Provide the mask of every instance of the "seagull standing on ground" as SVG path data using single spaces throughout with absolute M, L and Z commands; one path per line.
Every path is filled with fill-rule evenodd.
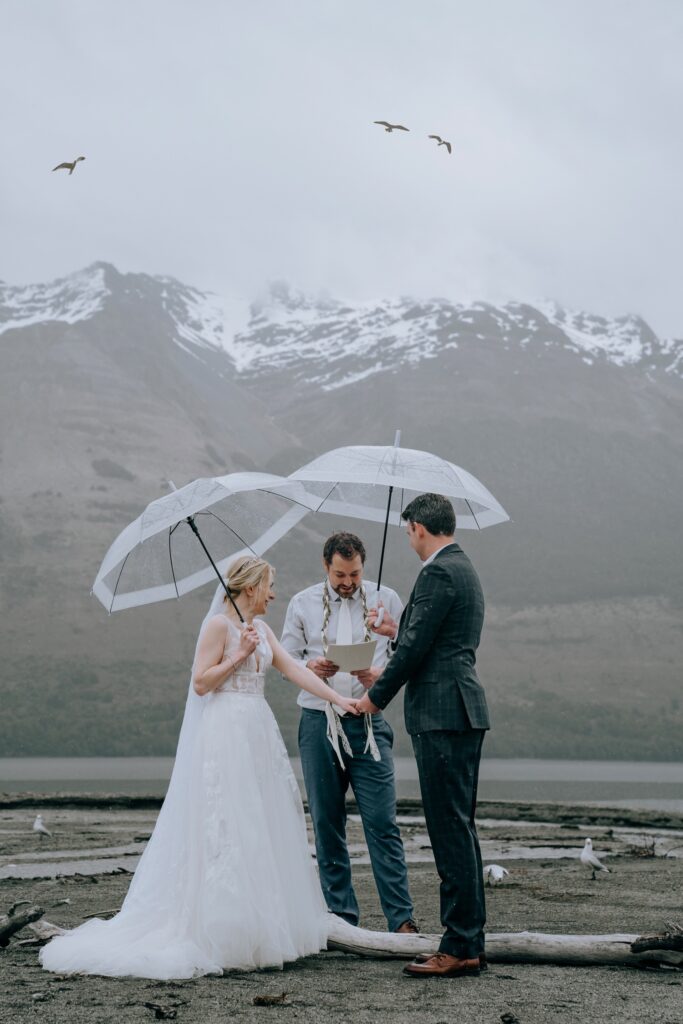
M 505 868 L 496 864 L 493 864 L 484 866 L 483 873 L 484 878 L 488 886 L 497 885 L 504 880 L 505 877 L 509 875 L 509 871 Z
M 580 860 L 586 869 L 592 871 L 592 880 L 596 880 L 596 870 L 609 873 L 609 869 L 602 864 L 598 858 L 594 855 L 592 847 L 592 839 L 586 838 L 584 847 L 580 855 Z
M 398 124 L 392 124 L 386 121 L 380 120 L 372 122 L 376 124 L 383 126 L 386 132 L 391 132 L 397 130 L 409 131 L 410 129 L 402 125 Z
M 452 147 L 450 142 L 441 138 L 439 135 L 432 134 L 427 137 L 438 141 L 437 142 L 438 146 L 445 146 L 450 156 L 452 149 Z
M 34 822 L 32 827 L 34 832 L 38 834 L 41 841 L 44 835 L 51 837 L 52 833 L 46 828 L 43 822 L 42 815 L 38 814 Z
M 84 156 L 80 156 L 72 162 L 63 162 L 58 165 L 51 170 L 55 171 L 61 169 L 68 169 L 71 176 L 78 162 L 86 159 Z

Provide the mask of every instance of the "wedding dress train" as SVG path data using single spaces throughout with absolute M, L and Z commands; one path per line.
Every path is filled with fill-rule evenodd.
M 120 912 L 111 921 L 92 920 L 45 945 L 40 957 L 43 967 L 50 971 L 162 979 L 185 978 L 232 969 L 274 968 L 327 947 L 328 915 L 308 846 L 302 802 L 279 729 L 264 696 L 264 675 L 273 655 L 262 623 L 255 621 L 261 640 L 255 652 L 219 690 L 200 698 L 190 691 L 174 769 L 167 796 Z M 237 628 L 228 620 L 229 635 Z

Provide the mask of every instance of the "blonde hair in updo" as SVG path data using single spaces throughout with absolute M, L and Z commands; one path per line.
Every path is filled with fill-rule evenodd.
M 263 585 L 265 580 L 267 586 L 271 583 L 275 573 L 274 568 L 266 560 L 253 556 L 243 556 L 236 559 L 228 568 L 225 578 L 231 594 L 234 598 L 249 586 L 257 588 Z M 229 600 L 226 594 L 224 601 Z

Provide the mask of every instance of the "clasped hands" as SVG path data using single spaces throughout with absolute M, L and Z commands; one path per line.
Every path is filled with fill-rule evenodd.
M 339 666 L 323 657 L 308 660 L 306 666 L 325 682 L 339 671 Z M 360 700 L 356 699 L 344 700 L 344 709 L 349 711 L 353 714 L 359 714 L 369 712 L 374 713 L 380 710 L 373 705 L 365 694 Z M 366 689 L 370 688 L 382 672 L 381 668 L 372 667 L 365 670 L 357 670 L 352 673 Z
M 308 660 L 305 666 L 315 673 L 321 680 L 326 681 L 339 671 L 339 666 L 323 657 Z M 360 700 L 356 699 L 339 698 L 339 706 L 352 714 L 356 715 L 367 712 L 374 712 L 378 711 L 365 694 Z M 382 668 L 371 668 L 364 670 L 359 670 L 349 673 L 356 677 L 367 690 L 372 686 L 381 673 Z
M 370 700 L 366 693 L 362 698 L 358 699 L 352 698 L 342 698 L 344 697 L 335 698 L 334 704 L 342 708 L 344 711 L 356 716 L 367 713 L 373 714 L 378 713 L 381 709 L 375 706 Z

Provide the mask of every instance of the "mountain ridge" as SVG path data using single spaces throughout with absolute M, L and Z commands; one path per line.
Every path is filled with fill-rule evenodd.
M 137 290 L 140 283 L 157 291 L 163 307 L 178 329 L 176 343 L 200 359 L 196 349 L 224 351 L 237 375 L 257 376 L 263 367 L 287 369 L 297 360 L 310 368 L 306 380 L 327 390 L 355 383 L 362 378 L 393 369 L 380 359 L 388 354 L 412 364 L 437 355 L 464 342 L 492 337 L 504 348 L 512 344 L 526 347 L 538 336 L 544 346 L 562 345 L 587 362 L 603 359 L 619 366 L 640 366 L 649 371 L 683 376 L 683 339 L 658 337 L 643 318 L 633 312 L 612 318 L 564 308 L 553 300 L 542 300 L 535 304 L 511 301 L 498 306 L 486 302 L 460 303 L 441 298 L 419 301 L 407 297 L 354 304 L 326 297 L 312 298 L 278 281 L 270 285 L 266 295 L 248 305 L 247 323 L 233 332 L 226 331 L 224 304 L 219 296 L 185 284 L 170 276 L 120 272 L 109 263 L 96 262 L 81 270 L 45 284 L 10 286 L 0 282 L 0 332 L 53 320 L 74 323 L 98 313 L 116 288 L 130 293 L 126 280 Z M 337 364 L 352 357 L 370 364 L 345 374 Z

